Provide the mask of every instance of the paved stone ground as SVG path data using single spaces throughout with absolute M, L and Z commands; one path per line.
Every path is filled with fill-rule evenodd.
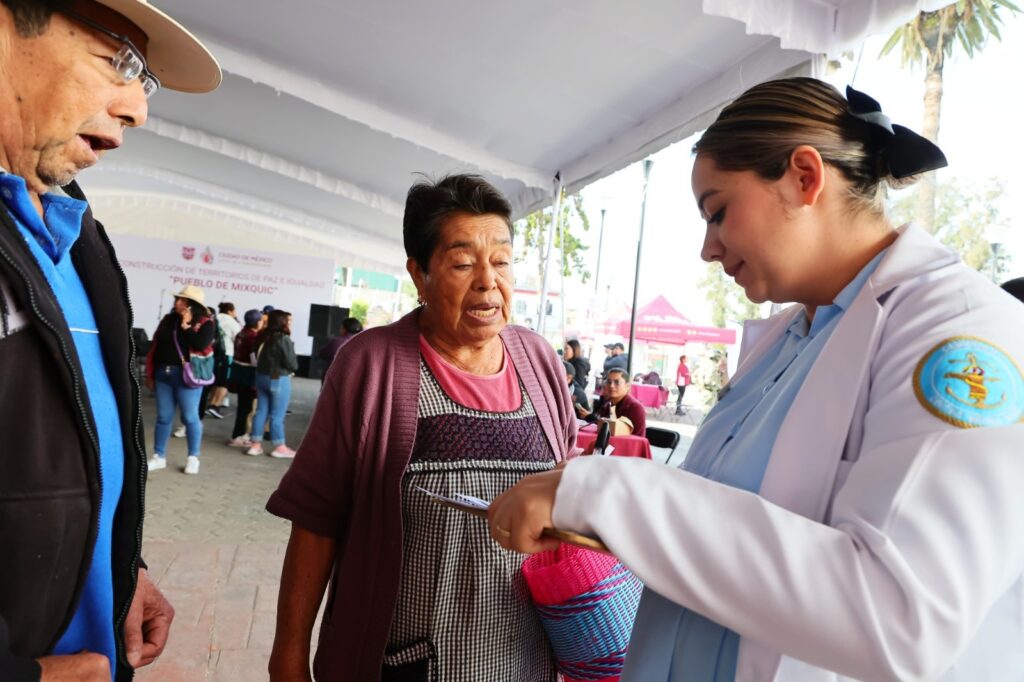
M 234 408 L 228 408 L 226 420 L 205 419 L 200 473 L 195 477 L 182 474 L 186 453 L 185 439 L 172 438 L 168 448 L 168 468 L 151 474 L 147 489 L 144 555 L 154 579 L 177 609 L 167 649 L 157 662 L 137 674 L 139 682 L 244 682 L 267 679 L 266 667 L 273 639 L 280 570 L 290 525 L 266 512 L 263 507 L 291 462 L 284 460 L 245 456 L 241 450 L 224 445 L 233 426 Z M 319 390 L 319 382 L 296 378 L 286 428 L 288 444 L 295 448 L 304 432 Z M 147 448 L 152 451 L 152 426 L 155 422 L 155 404 L 152 398 L 144 399 L 144 414 L 147 427 Z
M 273 640 L 280 572 L 290 524 L 266 512 L 263 507 L 291 462 L 284 460 L 245 456 L 241 450 L 224 445 L 232 429 L 235 411 L 228 407 L 226 420 L 205 419 L 200 473 L 195 477 L 182 474 L 186 455 L 185 438 L 171 438 L 168 449 L 168 468 L 151 474 L 147 488 L 144 556 L 154 579 L 177 610 L 167 649 L 157 662 L 137 673 L 139 682 L 247 682 L 267 679 L 266 669 Z M 319 381 L 295 379 L 290 415 L 285 419 L 288 444 L 296 448 L 307 426 L 319 389 Z M 693 419 L 681 421 L 664 412 L 650 415 L 650 424 L 677 430 L 684 436 L 670 463 L 681 463 L 694 434 Z M 152 451 L 155 402 L 146 396 L 144 407 L 148 451 Z M 654 459 L 662 462 L 668 453 L 655 448 Z

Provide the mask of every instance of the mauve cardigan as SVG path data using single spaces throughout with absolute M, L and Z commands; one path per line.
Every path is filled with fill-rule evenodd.
M 400 583 L 403 539 L 401 482 L 409 462 L 416 434 L 420 369 L 418 309 L 389 326 L 363 331 L 341 348 L 328 373 L 308 430 L 289 469 L 268 502 L 267 510 L 319 535 L 337 538 L 339 544 L 313 672 L 319 680 L 378 680 Z M 564 369 L 554 350 L 542 337 L 522 327 L 504 327 L 502 337 L 557 460 L 574 453 L 577 425 L 565 383 Z

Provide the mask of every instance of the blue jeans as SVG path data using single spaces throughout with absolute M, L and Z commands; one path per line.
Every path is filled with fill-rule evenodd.
M 202 433 L 202 424 L 198 417 L 198 404 L 203 389 L 186 387 L 182 380 L 182 368 L 178 366 L 157 365 L 155 373 L 156 385 L 157 420 L 155 425 L 154 446 L 154 454 L 165 456 L 167 443 L 172 429 L 175 407 L 179 408 L 182 421 L 186 428 L 188 454 L 198 456 L 200 452 Z
M 290 398 L 291 388 L 291 376 L 282 376 L 278 379 L 271 379 L 270 375 L 256 372 L 257 405 L 252 424 L 251 440 L 255 442 L 263 441 L 263 428 L 269 413 L 270 423 L 270 434 L 272 445 L 277 446 L 285 443 L 284 418 Z

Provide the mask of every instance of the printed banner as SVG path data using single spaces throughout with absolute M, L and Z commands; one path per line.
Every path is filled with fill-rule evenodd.
M 332 260 L 225 246 L 163 240 L 112 233 L 111 238 L 117 251 L 119 261 L 127 276 L 136 326 L 145 328 L 151 336 L 160 319 L 171 310 L 174 294 L 190 284 L 204 289 L 206 305 L 216 309 L 218 302 L 229 301 L 235 305 L 237 318 L 241 321 L 245 311 L 254 308 L 261 309 L 268 304 L 293 314 L 292 335 L 298 354 L 310 354 L 313 340 L 307 334 L 310 304 L 332 304 L 335 266 Z

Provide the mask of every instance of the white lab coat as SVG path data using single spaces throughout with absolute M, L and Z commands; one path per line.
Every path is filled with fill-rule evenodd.
M 557 495 L 553 521 L 560 527 L 596 534 L 654 591 L 741 634 L 737 681 L 938 680 L 949 681 L 1024 680 L 1024 424 L 988 428 L 960 429 L 930 414 L 913 394 L 912 375 L 919 360 L 944 339 L 964 335 L 978 336 L 1002 348 L 1020 366 L 1024 366 L 1024 306 L 968 268 L 922 229 L 906 227 L 845 313 L 806 380 L 778 434 L 758 496 L 651 462 L 629 458 L 580 458 L 567 465 Z M 749 326 L 736 377 L 745 374 L 803 310 L 796 307 Z M 644 649 L 634 640 L 630 652 Z

